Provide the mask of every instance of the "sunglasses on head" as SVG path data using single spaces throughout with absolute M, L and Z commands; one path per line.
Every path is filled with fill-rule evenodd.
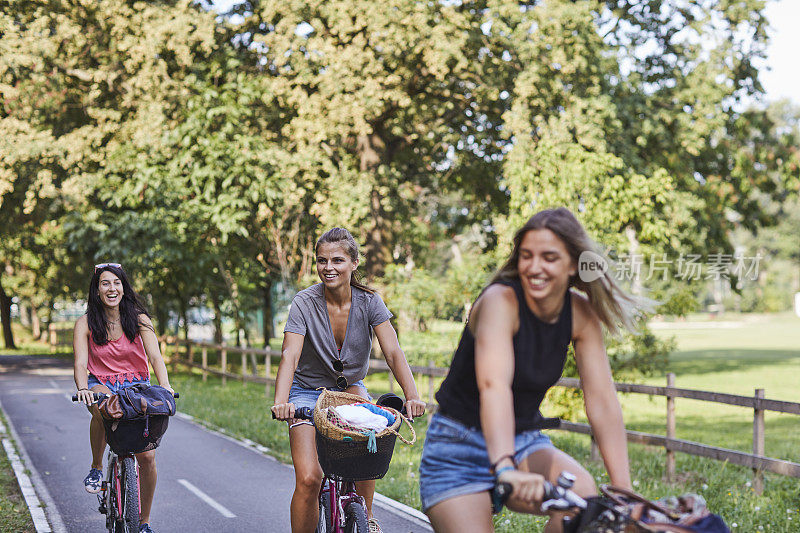
M 337 377 L 336 382 L 338 388 L 345 389 L 349 386 L 348 385 L 346 378 L 342 375 Z M 344 366 L 341 360 L 337 359 L 333 361 L 333 367 L 336 372 L 342 373 L 344 369 Z
M 121 268 L 122 266 L 121 264 L 117 263 L 99 263 L 101 264 L 96 264 L 94 267 L 94 271 L 96 272 L 100 269 L 107 267 Z

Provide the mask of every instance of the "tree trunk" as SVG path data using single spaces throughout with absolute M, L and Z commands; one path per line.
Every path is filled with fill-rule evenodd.
M 263 301 L 262 302 L 262 327 L 264 342 L 264 348 L 268 348 L 270 339 L 274 337 L 273 312 L 271 293 L 273 285 L 273 280 L 267 278 L 262 288 Z
M 219 301 L 217 295 L 212 299 L 214 311 L 214 317 L 213 321 L 214 325 L 214 340 L 215 344 L 220 344 L 223 342 L 222 325 L 222 314 Z
M 6 349 L 15 349 L 17 348 L 15 344 L 11 327 L 11 297 L 7 295 L 0 281 L 0 319 L 2 322 L 3 336 Z
M 37 309 L 34 305 L 31 309 L 31 327 L 33 338 L 39 341 L 42 335 L 41 321 Z

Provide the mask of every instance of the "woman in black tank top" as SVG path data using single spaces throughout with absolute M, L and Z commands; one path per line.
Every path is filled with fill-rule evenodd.
M 555 482 L 560 472 L 569 471 L 577 477 L 573 490 L 584 497 L 597 494 L 592 476 L 572 458 L 556 448 L 538 430 L 543 420 L 538 408 L 546 392 L 561 376 L 568 346 L 572 342 L 584 394 L 586 411 L 612 484 L 627 488 L 631 486 L 624 426 L 603 341 L 602 324 L 614 334 L 620 324 L 632 330 L 631 312 L 639 302 L 622 291 L 607 272 L 577 272 L 581 254 L 598 250 L 577 219 L 564 207 L 535 214 L 516 234 L 512 254 L 474 304 L 453 359 L 450 371 L 437 394 L 440 412 L 435 415 L 428 430 L 420 470 L 420 490 L 423 507 L 437 532 L 492 532 L 490 491 L 497 480 L 512 484 L 513 494 L 507 505 L 511 510 L 538 514 L 545 479 Z M 560 517 L 551 520 L 544 531 L 551 533 L 562 531 Z

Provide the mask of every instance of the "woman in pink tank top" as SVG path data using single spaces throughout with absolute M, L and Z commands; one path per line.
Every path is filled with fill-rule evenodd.
M 160 385 L 172 391 L 153 325 L 141 300 L 131 286 L 121 265 L 114 263 L 97 264 L 90 283 L 87 313 L 78 319 L 74 332 L 74 376 L 79 399 L 87 405 L 91 414 L 90 435 L 92 462 L 89 473 L 83 483 L 89 493 L 98 493 L 102 483 L 102 459 L 106 444 L 105 433 L 100 413 L 92 398 L 92 392 L 114 393 L 123 388 L 139 383 L 149 384 L 149 362 Z M 140 532 L 152 533 L 149 517 L 157 476 L 154 450 L 136 454 L 140 472 Z

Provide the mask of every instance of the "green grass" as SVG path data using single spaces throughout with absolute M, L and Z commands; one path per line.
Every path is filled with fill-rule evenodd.
M 6 532 L 33 533 L 35 529 L 29 512 L 10 463 L 4 449 L 0 449 L 0 531 Z M 7 428 L 7 421 L 0 413 L 0 420 Z M 2 438 L 8 438 L 4 434 Z

